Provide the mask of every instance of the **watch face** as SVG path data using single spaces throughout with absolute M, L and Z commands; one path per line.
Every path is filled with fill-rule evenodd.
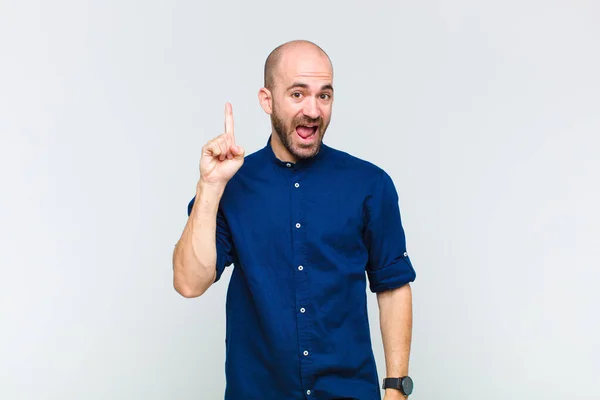
M 412 394 L 413 388 L 413 382 L 411 378 L 409 377 L 405 377 L 402 381 L 401 386 L 402 384 L 402 389 L 405 395 L 408 395 Z

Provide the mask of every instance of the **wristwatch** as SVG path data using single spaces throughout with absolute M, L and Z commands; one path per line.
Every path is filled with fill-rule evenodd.
M 400 390 L 400 392 L 407 396 L 412 394 L 413 388 L 413 383 L 412 379 L 408 376 L 397 378 L 387 378 L 383 379 L 383 384 L 382 388 L 385 389 L 391 388 L 395 389 Z

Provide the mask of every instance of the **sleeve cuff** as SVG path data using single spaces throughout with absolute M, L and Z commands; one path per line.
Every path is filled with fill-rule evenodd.
M 369 284 L 371 292 L 375 293 L 397 288 L 415 280 L 416 274 L 409 257 L 405 256 L 382 268 L 376 269 L 368 269 L 367 272 L 369 280 Z
M 219 281 L 220 278 L 224 271 L 227 261 L 227 257 L 221 251 L 217 251 L 216 268 L 216 275 L 215 279 L 213 283 Z

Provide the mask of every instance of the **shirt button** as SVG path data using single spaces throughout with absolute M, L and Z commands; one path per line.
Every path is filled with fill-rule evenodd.
M 303 270 L 303 266 L 301 264 L 299 267 L 298 265 L 298 270 L 301 271 Z
M 306 351 L 303 352 L 304 356 L 308 356 L 309 352 L 308 354 L 308 351 L 304 350 Z
M 301 313 L 305 313 L 305 308 L 302 307 L 300 310 Z
M 295 183 L 294 187 L 295 186 L 297 188 L 300 186 L 299 183 Z
M 308 395 L 312 394 L 311 393 L 311 390 L 307 390 L 306 393 Z
M 296 228 L 300 228 L 301 226 L 301 224 L 300 223 L 296 223 L 295 227 L 296 225 Z
M 288 168 L 291 167 L 291 163 L 287 163 L 286 165 Z
M 408 255 L 408 253 L 406 252 L 404 252 L 404 257 L 407 257 Z

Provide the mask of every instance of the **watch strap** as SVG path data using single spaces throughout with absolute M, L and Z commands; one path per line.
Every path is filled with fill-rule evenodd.
M 382 389 L 395 389 L 400 391 L 403 395 L 408 396 L 412 394 L 413 388 L 413 384 L 412 379 L 408 376 L 402 376 L 404 377 L 392 378 L 384 378 Z
M 382 388 L 385 389 L 391 388 L 395 389 L 402 390 L 402 385 L 401 387 L 402 379 L 403 378 L 385 378 L 383 382 L 383 384 Z

